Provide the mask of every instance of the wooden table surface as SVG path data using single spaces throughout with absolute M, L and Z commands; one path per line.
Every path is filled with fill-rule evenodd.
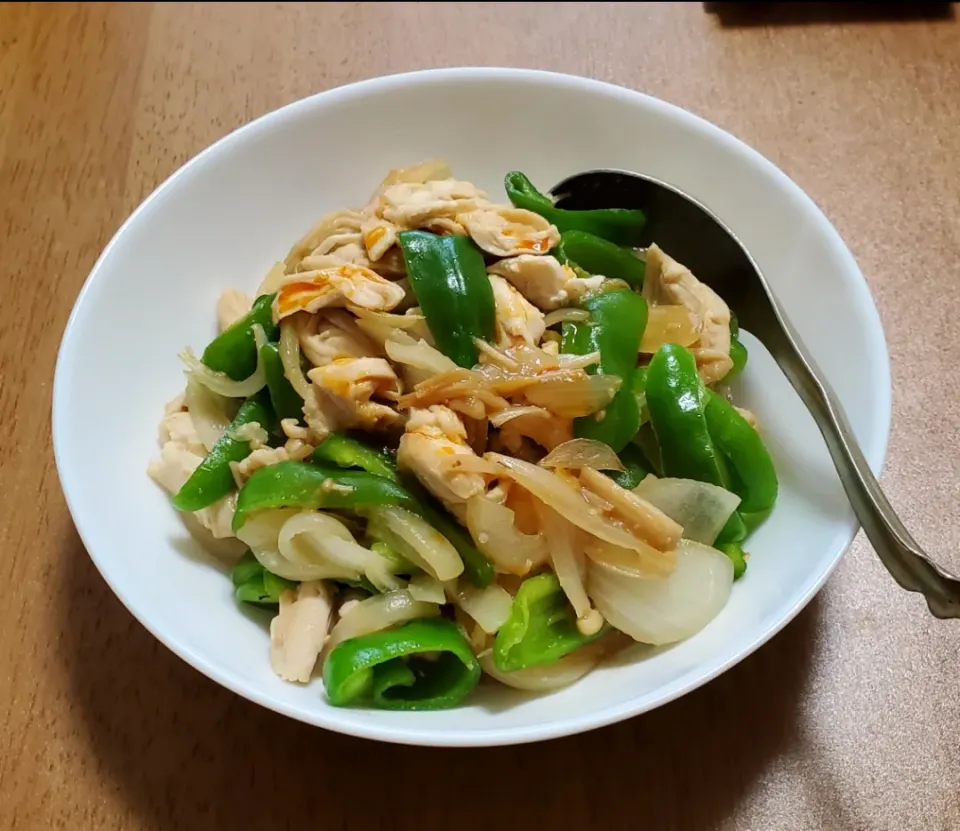
M 931 620 L 919 598 L 897 590 L 861 537 L 816 600 L 774 640 L 725 676 L 668 707 L 588 735 L 518 748 L 443 751 L 374 744 L 310 728 L 265 711 L 216 686 L 157 644 L 112 595 L 82 549 L 60 492 L 50 444 L 50 398 L 56 349 L 73 300 L 98 253 L 127 214 L 166 176 L 202 148 L 243 122 L 305 95 L 370 76 L 424 67 L 475 64 L 535 67 L 583 74 L 637 88 L 693 110 L 751 143 L 808 191 L 838 228 L 866 273 L 888 335 L 894 381 L 894 421 L 883 485 L 918 539 L 959 569 L 960 423 L 960 23 L 946 19 L 801 22 L 784 13 L 770 25 L 722 22 L 698 4 L 431 4 L 189 5 L 183 4 L 0 4 L 0 586 L 0 829 L 318 828 L 323 829 L 503 828 L 798 829 L 946 831 L 960 827 L 960 623 Z

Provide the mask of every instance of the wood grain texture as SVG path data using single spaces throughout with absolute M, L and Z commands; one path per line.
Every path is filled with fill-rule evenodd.
M 471 751 L 401 748 L 350 739 L 282 719 L 221 689 L 167 652 L 122 608 L 91 565 L 66 513 L 50 449 L 50 390 L 57 345 L 74 299 L 96 256 L 123 219 L 156 184 L 211 141 L 266 111 L 316 91 L 375 75 L 433 66 L 510 65 L 568 71 L 632 86 L 689 108 L 746 140 L 791 175 L 833 220 L 867 275 L 887 331 L 893 368 L 895 413 L 884 486 L 917 538 L 959 569 L 960 423 L 960 279 L 960 25 L 953 20 L 724 26 L 698 4 L 149 4 L 0 4 L 0 472 L 0 576 L 6 592 L 0 610 L 0 829 L 252 828 L 403 829 L 438 826 L 475 829 L 536 824 L 545 828 L 943 831 L 960 828 L 960 624 L 932 621 L 919 599 L 896 589 L 861 539 L 811 606 L 769 644 L 716 682 L 655 712 L 595 733 L 536 746 Z

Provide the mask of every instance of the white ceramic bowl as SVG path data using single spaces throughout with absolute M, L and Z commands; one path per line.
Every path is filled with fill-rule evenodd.
M 750 362 L 740 384 L 741 399 L 759 415 L 780 474 L 781 495 L 773 516 L 752 539 L 750 567 L 722 614 L 696 637 L 648 655 L 642 646 L 563 691 L 535 698 L 502 688 L 475 695 L 468 706 L 427 714 L 331 708 L 325 701 L 320 680 L 302 687 L 280 681 L 270 670 L 264 622 L 238 611 L 227 575 L 191 541 L 165 494 L 145 476 L 164 402 L 181 390 L 184 378 L 176 355 L 187 343 L 200 350 L 215 331 L 214 301 L 228 285 L 253 290 L 267 270 L 320 215 L 333 208 L 363 204 L 387 170 L 434 156 L 449 160 L 456 175 L 500 195 L 505 172 L 521 168 L 543 189 L 576 171 L 605 166 L 646 172 L 695 196 L 733 230 L 758 262 L 806 343 L 840 396 L 867 457 L 877 473 L 884 457 L 890 418 L 890 383 L 887 350 L 878 316 L 859 268 L 835 230 L 810 199 L 781 171 L 731 135 L 681 109 L 626 89 L 571 76 L 507 69 L 454 69 L 385 77 L 328 91 L 266 115 L 217 142 L 170 177 L 126 221 L 96 263 L 77 301 L 61 343 L 53 399 L 53 435 L 62 486 L 81 537 L 105 580 L 133 614 L 164 644 L 209 677 L 253 701 L 305 722 L 364 737 L 427 745 L 495 745 L 539 740 L 584 731 L 644 712 L 704 684 L 760 646 L 797 614 L 830 575 L 858 528 L 812 420 L 768 354 L 749 336 Z

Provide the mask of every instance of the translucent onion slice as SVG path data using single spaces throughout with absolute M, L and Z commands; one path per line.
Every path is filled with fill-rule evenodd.
M 395 362 L 423 370 L 431 376 L 457 370 L 457 365 L 442 353 L 422 340 L 415 340 L 401 331 L 391 335 L 384 345 L 385 350 L 389 358 Z
M 429 333 L 424 316 L 415 314 L 395 314 L 380 312 L 375 312 L 351 305 L 347 307 L 357 318 L 357 326 L 376 343 L 383 346 L 387 340 L 395 336 L 397 332 L 405 332 L 430 342 Z
M 450 592 L 451 600 L 480 626 L 486 634 L 495 634 L 510 616 L 513 598 L 503 587 L 495 584 L 480 588 L 466 584 L 454 586 Z
M 544 324 L 548 328 L 558 323 L 568 321 L 575 322 L 586 321 L 590 319 L 590 313 L 585 309 L 574 307 L 566 307 L 549 312 L 544 319 Z
M 550 469 L 559 468 L 578 470 L 585 467 L 597 470 L 608 470 L 621 471 L 625 469 L 617 455 L 610 446 L 598 441 L 582 438 L 576 438 L 559 444 L 544 458 L 538 463 L 542 466 Z
M 266 383 L 265 371 L 259 356 L 259 347 L 267 342 L 265 334 L 261 325 L 254 325 L 253 330 L 258 353 L 257 364 L 253 373 L 245 379 L 238 381 L 232 379 L 225 373 L 212 370 L 201 362 L 190 348 L 186 348 L 179 356 L 191 376 L 206 388 L 219 395 L 231 398 L 245 398 L 254 394 L 264 387 Z
M 331 631 L 325 646 L 327 652 L 343 641 L 389 628 L 412 619 L 434 617 L 440 615 L 440 605 L 415 600 L 407 590 L 398 590 L 379 595 L 372 596 L 358 603 L 347 611 Z
M 596 375 L 590 376 L 585 374 L 578 377 L 562 376 L 539 379 L 524 390 L 524 394 L 529 403 L 543 407 L 564 418 L 573 418 L 586 416 L 598 412 L 608 405 L 622 384 L 622 380 L 618 376 L 608 375 Z
M 441 534 L 422 518 L 411 512 L 395 506 L 377 508 L 371 511 L 371 518 L 382 524 L 386 530 L 400 540 L 409 551 L 402 551 L 408 558 L 410 553 L 414 553 L 414 563 L 422 568 L 438 580 L 445 581 L 458 577 L 463 571 L 463 563 L 453 545 Z
M 676 642 L 695 634 L 716 617 L 728 601 L 733 581 L 733 565 L 731 560 L 719 551 L 685 539 L 677 548 L 677 567 L 669 577 L 658 579 L 638 577 L 606 565 L 592 563 L 588 569 L 587 590 L 598 609 L 610 624 L 639 642 L 660 645 Z
M 648 313 L 648 320 L 640 344 L 639 353 L 654 354 L 665 343 L 673 343 L 682 346 L 689 346 L 696 342 L 700 336 L 695 320 L 683 305 L 650 305 Z
M 407 589 L 414 600 L 433 603 L 442 604 L 447 602 L 443 584 L 428 574 L 424 573 L 420 573 L 413 576 L 408 585 Z
M 511 672 L 503 672 L 497 668 L 490 649 L 477 656 L 482 670 L 494 679 L 507 686 L 522 690 L 541 692 L 545 692 L 566 687 L 584 676 L 597 666 L 603 658 L 608 648 L 601 639 L 585 646 L 551 663 Z
M 279 346 L 281 359 L 285 375 L 297 393 L 306 401 L 312 394 L 311 386 L 303 371 L 300 360 L 300 345 L 296 319 L 293 316 L 280 321 L 280 335 Z
M 194 426 L 201 441 L 209 452 L 225 431 L 231 422 L 236 410 L 236 402 L 232 399 L 213 392 L 191 374 L 188 378 L 184 400 Z
M 569 521 L 589 534 L 613 544 L 633 550 L 640 551 L 646 544 L 636 538 L 621 527 L 594 512 L 582 496 L 578 487 L 562 479 L 552 472 L 540 466 L 512 457 L 494 453 L 486 453 L 484 459 L 498 468 L 498 474 L 514 480 Z
M 730 517 L 736 510 L 740 502 L 739 497 L 723 488 L 710 484 L 693 480 L 669 478 L 660 479 L 649 474 L 632 492 L 650 503 L 683 527 L 684 538 L 711 546 Z
M 641 550 L 633 550 L 614 545 L 602 540 L 588 539 L 584 544 L 584 552 L 591 561 L 608 566 L 637 577 L 650 578 L 666 577 L 674 570 L 676 562 L 676 554 L 674 550 L 663 552 L 643 542 Z
M 542 531 L 548 545 L 555 572 L 561 587 L 576 613 L 579 620 L 585 625 L 590 622 L 593 609 L 585 588 L 584 579 L 586 572 L 585 562 L 579 548 L 581 534 L 577 529 L 546 505 L 538 500 L 536 506 Z
M 539 534 L 533 535 L 521 533 L 516 526 L 516 518 L 513 510 L 478 493 L 467 501 L 466 516 L 467 526 L 475 543 L 482 553 L 501 571 L 519 575 L 524 575 L 547 558 L 547 552 L 543 538 Z

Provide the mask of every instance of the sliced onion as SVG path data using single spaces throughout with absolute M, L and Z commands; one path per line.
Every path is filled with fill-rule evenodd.
M 664 552 L 642 542 L 642 550 L 633 550 L 614 545 L 602 540 L 590 539 L 584 543 L 584 551 L 591 561 L 613 568 L 633 576 L 647 578 L 659 578 L 666 577 L 674 570 L 676 562 L 676 550 Z
M 584 369 L 600 362 L 600 351 L 596 351 L 582 355 L 577 355 L 570 353 L 562 353 L 558 356 L 559 364 L 562 369 Z
M 489 650 L 477 656 L 483 671 L 496 680 L 507 686 L 522 690 L 542 692 L 563 688 L 583 677 L 598 665 L 606 653 L 607 648 L 602 639 L 587 645 L 551 663 L 510 672 L 503 672 L 496 667 L 492 652 Z
M 457 365 L 449 358 L 423 340 L 415 340 L 404 332 L 395 333 L 385 342 L 384 347 L 389 358 L 395 362 L 423 370 L 431 376 L 457 370 Z
M 495 428 L 499 428 L 511 420 L 520 417 L 529 415 L 548 418 L 552 415 L 544 408 L 532 406 L 519 406 L 508 408 L 492 414 L 489 417 L 490 424 Z
M 300 397 L 306 400 L 312 395 L 310 383 L 304 374 L 300 360 L 300 346 L 296 317 L 287 317 L 279 323 L 280 333 L 279 347 L 281 360 L 286 377 Z
M 650 474 L 632 491 L 682 526 L 684 538 L 711 546 L 740 503 L 740 498 L 726 489 L 707 483 L 685 479 L 666 478 L 660 479 Z
M 385 342 L 395 336 L 397 332 L 406 332 L 425 340 L 429 343 L 429 333 L 424 316 L 416 314 L 395 314 L 372 311 L 355 306 L 347 307 L 357 318 L 357 326 L 376 343 L 382 346 Z
M 439 616 L 440 612 L 439 604 L 416 601 L 407 590 L 398 590 L 379 595 L 372 596 L 351 607 L 336 624 L 330 633 L 325 648 L 328 652 L 338 644 L 346 640 L 380 631 L 404 622 L 414 619 Z
M 438 580 L 443 581 L 455 578 L 463 572 L 463 563 L 453 545 L 441 534 L 422 518 L 411 512 L 394 506 L 376 508 L 371 513 L 371 518 L 382 524 L 384 528 L 402 542 L 405 548 L 401 553 L 409 557 L 412 552 L 415 558 L 414 562 Z
M 549 312 L 544 319 L 544 324 L 548 328 L 558 323 L 568 321 L 575 322 L 586 321 L 590 319 L 590 313 L 585 309 L 574 307 L 566 307 Z
M 584 438 L 577 438 L 564 442 L 553 449 L 539 464 L 547 468 L 561 468 L 573 470 L 578 470 L 582 468 L 589 468 L 597 470 L 608 470 L 621 471 L 625 469 L 617 455 L 610 446 L 598 441 Z
M 680 539 L 682 532 L 681 526 L 660 510 L 638 495 L 621 487 L 610 478 L 590 468 L 584 468 L 580 473 L 580 484 L 611 504 L 618 515 L 630 528 L 635 534 L 655 548 L 664 551 L 672 550 Z
M 478 588 L 470 585 L 457 585 L 451 592 L 451 599 L 488 634 L 495 634 L 510 616 L 514 598 L 502 587 L 494 583 L 482 588 Z
M 537 500 L 536 509 L 540 519 L 541 528 L 548 545 L 555 572 L 560 585 L 580 620 L 586 621 L 592 610 L 591 604 L 584 585 L 585 564 L 578 548 L 580 534 L 577 529 L 545 504 Z
M 446 597 L 443 585 L 432 576 L 424 572 L 414 575 L 408 584 L 407 589 L 414 600 L 433 603 L 442 604 L 446 603 Z
M 693 635 L 709 623 L 724 607 L 729 597 L 733 581 L 733 565 L 731 560 L 719 551 L 685 539 L 677 548 L 677 567 L 669 577 L 656 579 L 638 577 L 605 565 L 592 563 L 588 570 L 587 590 L 598 609 L 610 624 L 639 642 L 657 645 L 672 643 Z
M 494 464 L 499 470 L 499 475 L 512 479 L 575 525 L 593 536 L 619 546 L 639 551 L 645 544 L 620 527 L 593 511 L 582 496 L 579 489 L 545 468 L 513 457 L 488 452 L 484 458 Z
M 699 340 L 700 334 L 693 318 L 687 309 L 681 305 L 650 305 L 648 313 L 648 320 L 642 336 L 639 352 L 646 354 L 653 354 L 665 343 L 672 343 L 682 346 L 689 346 Z
M 230 398 L 246 398 L 256 393 L 266 385 L 266 378 L 262 360 L 259 356 L 259 347 L 267 342 L 262 326 L 255 324 L 253 329 L 257 352 L 257 364 L 253 373 L 245 379 L 238 381 L 232 379 L 225 373 L 212 370 L 200 361 L 190 348 L 185 349 L 179 356 L 192 377 L 205 387 L 216 394 Z
M 539 379 L 524 390 L 524 395 L 531 404 L 543 407 L 564 418 L 573 418 L 586 416 L 600 411 L 610 403 L 623 382 L 618 376 L 608 375 L 583 375 L 571 377 L 564 375 Z
M 209 451 L 223 434 L 231 422 L 236 409 L 236 401 L 213 392 L 201 383 L 191 373 L 187 382 L 184 401 L 200 440 Z
M 542 536 L 521 533 L 516 526 L 516 518 L 513 510 L 478 493 L 467 501 L 466 514 L 467 526 L 475 543 L 482 553 L 502 571 L 519 575 L 524 575 L 547 558 L 547 551 Z

